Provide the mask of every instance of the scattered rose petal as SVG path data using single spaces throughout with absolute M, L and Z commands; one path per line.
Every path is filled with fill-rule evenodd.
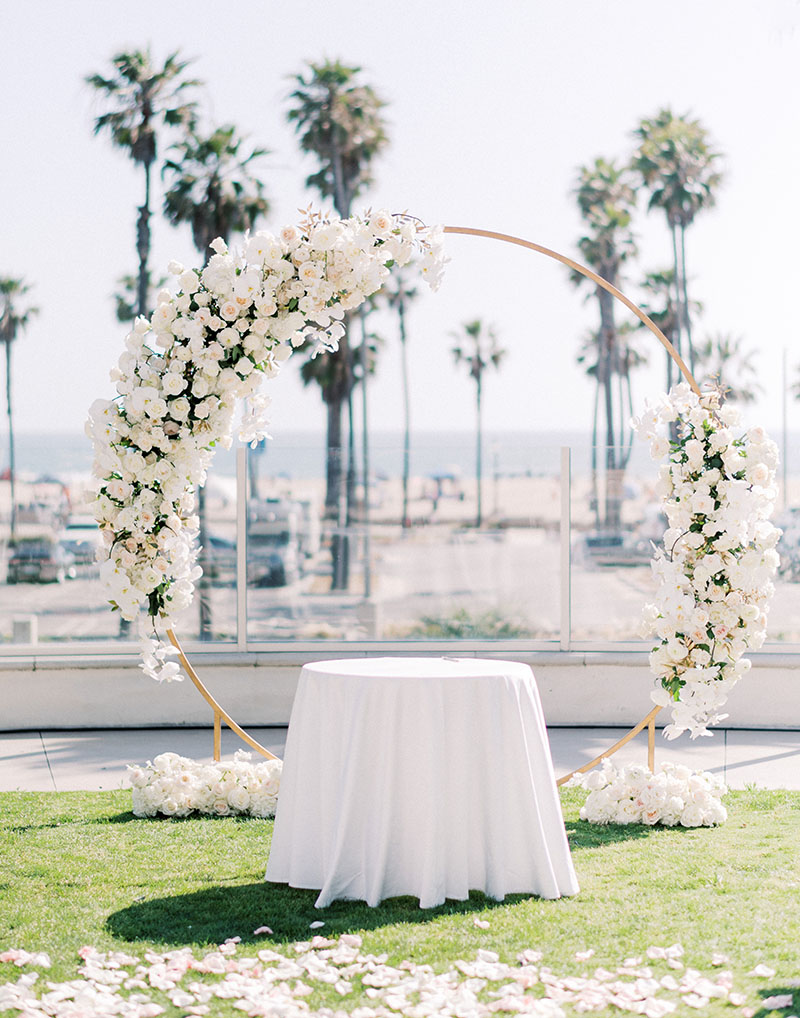
M 762 1008 L 767 1010 L 787 1008 L 792 1006 L 793 1000 L 793 994 L 777 994 L 764 998 L 761 1002 Z
M 480 918 L 473 918 L 473 925 L 477 928 L 485 930 L 490 928 L 490 924 L 488 921 L 479 919 Z
M 588 949 L 588 950 L 575 953 L 575 960 L 580 962 L 587 961 L 596 954 L 594 949 Z
M 321 928 L 325 925 L 324 921 L 317 920 L 313 922 L 309 925 L 309 929 L 317 929 Z
M 772 978 L 776 973 L 777 971 L 764 964 L 757 964 L 755 968 L 748 973 L 748 976 L 766 978 Z
M 261 926 L 253 931 L 253 935 L 257 936 L 264 934 L 272 935 L 273 931 L 270 927 L 266 926 Z
M 718 967 L 730 963 L 730 959 L 724 954 L 717 952 L 713 952 L 711 959 L 711 966 Z

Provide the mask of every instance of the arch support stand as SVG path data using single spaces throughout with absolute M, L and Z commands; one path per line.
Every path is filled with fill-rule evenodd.
M 215 761 L 221 760 L 221 729 L 222 721 L 245 742 L 261 755 L 268 759 L 279 759 L 276 755 L 272 753 L 255 740 L 236 723 L 218 703 L 202 682 L 186 656 L 173 630 L 168 628 L 167 635 L 171 643 L 178 652 L 178 658 L 184 670 L 203 697 L 212 709 L 214 717 L 213 756 Z
M 648 768 L 652 773 L 655 763 L 655 719 L 662 707 L 656 705 L 645 717 L 608 750 L 604 752 L 586 764 L 574 770 L 557 780 L 557 785 L 563 785 L 576 775 L 586 773 L 591 770 L 605 759 L 611 756 L 630 741 L 646 727 L 648 731 Z

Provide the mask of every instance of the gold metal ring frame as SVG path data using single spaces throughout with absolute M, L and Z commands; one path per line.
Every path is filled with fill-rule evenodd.
M 617 288 L 586 266 L 552 249 L 512 235 L 466 227 L 449 227 L 444 227 L 444 234 L 464 235 L 491 239 L 528 249 L 557 261 L 589 279 L 623 304 L 647 327 L 665 348 L 691 388 L 699 395 L 700 389 L 688 367 L 669 340 L 647 314 Z M 183 669 L 212 708 L 214 719 L 214 760 L 219 760 L 221 753 L 221 726 L 223 721 L 255 750 L 268 759 L 276 759 L 275 755 L 246 733 L 219 704 L 202 682 L 186 656 L 173 630 L 169 629 L 166 634 L 176 650 Z M 648 714 L 616 743 L 596 758 L 558 779 L 558 784 L 562 785 L 575 775 L 587 772 L 625 745 L 646 727 L 648 731 L 648 765 L 651 771 L 654 767 L 655 745 L 655 717 L 663 707 L 655 706 Z

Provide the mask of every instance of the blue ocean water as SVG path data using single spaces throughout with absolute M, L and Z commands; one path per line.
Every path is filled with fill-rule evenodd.
M 483 441 L 483 476 L 534 476 L 553 475 L 559 472 L 561 446 L 572 448 L 573 473 L 584 473 L 590 468 L 590 434 L 580 431 L 485 431 Z M 17 474 L 30 479 L 49 477 L 60 479 L 91 473 L 92 449 L 89 439 L 81 433 L 19 433 L 15 439 Z M 255 451 L 260 475 L 301 479 L 325 477 L 325 437 L 323 433 L 287 431 L 278 433 Z M 410 467 L 412 476 L 427 477 L 439 475 L 475 476 L 476 437 L 474 432 L 420 431 L 411 435 Z M 399 477 L 403 467 L 403 436 L 401 432 L 375 430 L 369 437 L 370 473 L 378 477 Z M 656 472 L 643 442 L 635 441 L 628 474 L 650 475 Z M 231 450 L 219 449 L 214 461 L 214 473 L 224 476 L 235 476 L 236 442 Z M 800 435 L 790 433 L 787 438 L 789 476 L 800 474 Z M 8 467 L 8 444 L 6 435 L 0 435 L 0 473 Z M 356 450 L 358 469 L 361 463 L 361 447 L 357 441 Z
M 487 477 L 493 473 L 542 475 L 558 472 L 561 446 L 570 445 L 585 452 L 589 443 L 588 436 L 579 432 L 533 432 L 509 431 L 483 434 L 483 470 Z M 62 478 L 91 472 L 92 448 L 89 439 L 79 433 L 32 434 L 20 433 L 15 438 L 17 473 L 32 478 L 46 477 Z M 325 477 L 325 437 L 323 433 L 290 431 L 281 433 L 266 441 L 251 454 L 259 456 L 259 474 L 301 479 Z M 432 476 L 443 474 L 473 476 L 475 472 L 476 437 L 473 432 L 415 432 L 411 437 L 410 465 L 412 476 Z M 378 476 L 399 476 L 403 471 L 403 435 L 399 432 L 375 431 L 369 438 L 370 472 Z M 214 459 L 214 473 L 233 476 L 235 472 L 235 443 L 231 450 L 220 449 Z M 4 435 L 0 441 L 0 472 L 8 466 L 8 442 Z M 361 463 L 362 449 L 358 441 L 356 447 L 357 463 Z

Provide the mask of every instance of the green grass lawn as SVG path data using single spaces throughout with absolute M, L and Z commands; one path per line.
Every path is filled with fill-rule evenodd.
M 570 789 L 562 795 L 570 842 L 582 892 L 575 898 L 549 901 L 517 896 L 499 905 L 479 895 L 422 912 L 413 898 L 392 899 L 374 910 L 358 903 L 339 902 L 324 910 L 314 910 L 315 893 L 262 882 L 273 822 L 254 819 L 216 818 L 149 820 L 132 817 L 129 793 L 0 793 L 0 951 L 13 947 L 50 953 L 54 963 L 45 978 L 54 982 L 75 978 L 81 945 L 144 956 L 144 952 L 192 945 L 196 954 L 231 937 L 241 937 L 240 956 L 268 946 L 287 953 L 294 942 L 311 938 L 310 923 L 322 919 L 324 936 L 362 932 L 365 951 L 388 954 L 391 965 L 407 958 L 441 967 L 457 959 L 473 959 L 479 947 L 497 952 L 506 962 L 528 947 L 544 952 L 544 963 L 561 975 L 579 974 L 600 965 L 612 970 L 651 945 L 683 945 L 686 964 L 712 976 L 711 953 L 727 954 L 737 988 L 747 992 L 751 1005 L 770 994 L 790 992 L 800 978 L 800 793 L 749 791 L 728 794 L 729 821 L 718 829 L 674 829 L 589 825 L 576 819 L 584 793 Z M 677 1013 L 737 1014 L 729 1004 L 713 1002 L 704 1010 Z M 349 1011 L 364 1001 L 357 993 L 352 999 L 329 998 L 328 1004 Z M 777 975 L 767 980 L 746 975 L 760 962 L 773 967 Z M 0 963 L 0 983 L 16 981 L 21 970 Z M 575 952 L 595 949 L 591 964 L 575 961 Z M 800 988 L 792 1006 L 775 1013 L 800 1014 Z M 223 1001 L 213 1015 L 241 1014 Z M 254 929 L 267 925 L 273 934 L 253 936 Z M 488 921 L 489 929 L 476 928 L 475 917 Z M 184 1013 L 167 1005 L 167 1015 Z

